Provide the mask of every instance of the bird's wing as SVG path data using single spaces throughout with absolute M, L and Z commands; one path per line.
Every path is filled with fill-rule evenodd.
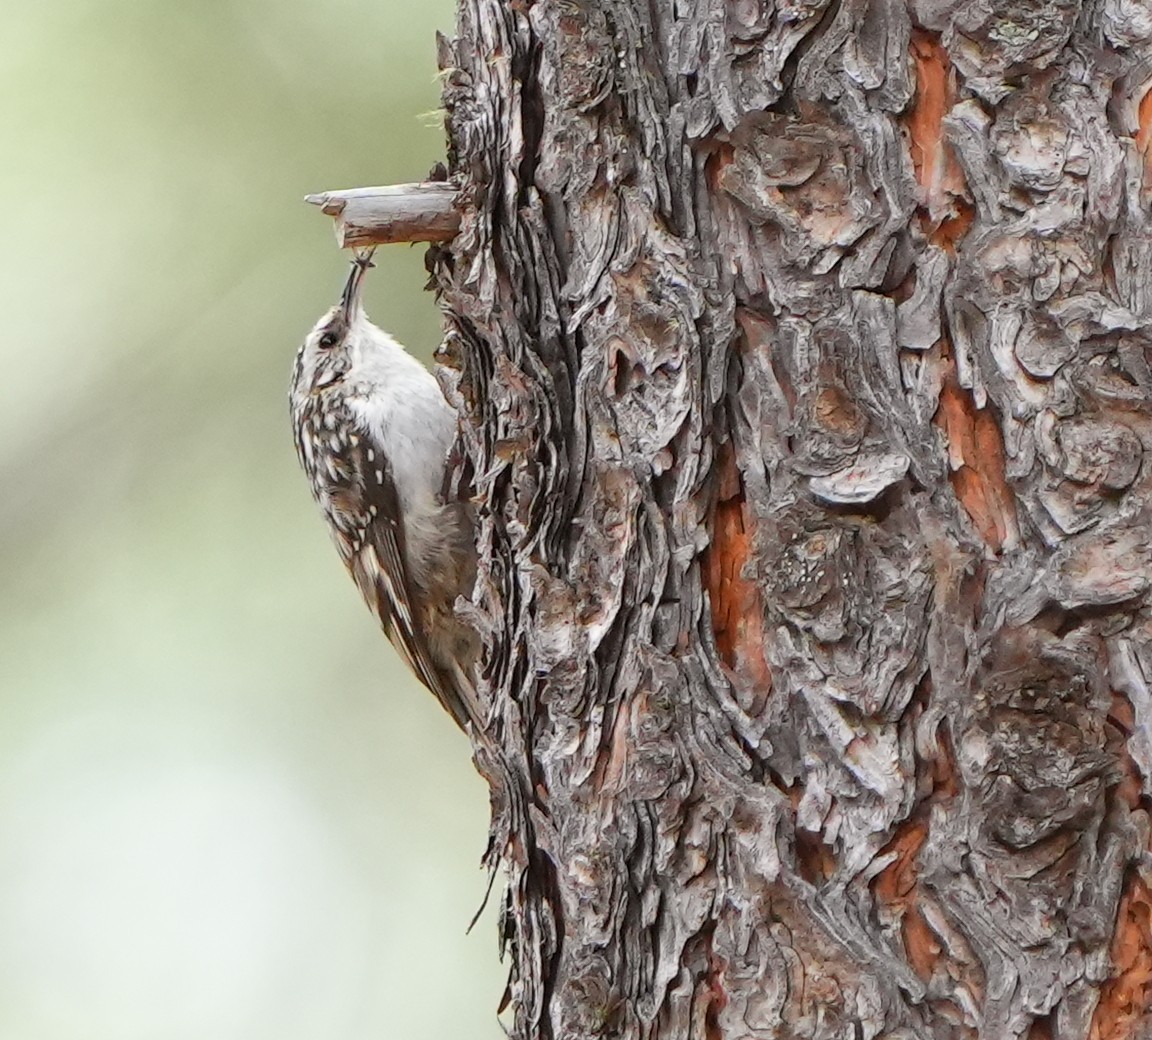
M 350 446 L 348 458 L 362 483 L 363 520 L 357 543 L 353 543 L 348 565 L 365 599 L 377 615 L 386 635 L 416 676 L 436 697 L 463 729 L 469 719 L 463 716 L 460 696 L 451 686 L 451 681 L 437 666 L 430 653 L 426 634 L 422 631 L 417 604 L 418 591 L 414 587 L 406 564 L 405 541 L 399 498 L 388 463 L 379 452 L 372 449 L 367 438 L 361 438 L 358 444 Z

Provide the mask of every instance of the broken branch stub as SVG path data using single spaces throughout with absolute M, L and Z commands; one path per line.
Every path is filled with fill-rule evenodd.
M 336 238 L 341 249 L 405 242 L 448 242 L 459 230 L 460 218 L 455 208 L 456 188 L 440 181 L 408 184 L 329 191 L 306 196 L 306 201 L 315 205 L 334 218 Z

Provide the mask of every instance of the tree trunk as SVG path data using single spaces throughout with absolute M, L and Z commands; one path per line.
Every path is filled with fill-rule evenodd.
M 910 0 L 460 0 L 458 41 L 442 41 L 453 176 L 460 182 L 461 234 L 435 257 L 466 458 L 481 509 L 481 574 L 470 610 L 485 639 L 492 726 L 476 757 L 493 790 L 493 855 L 506 865 L 513 1036 L 520 1038 L 966 1037 L 1109 1038 L 1152 1035 L 1152 910 L 1148 814 L 1152 657 L 1152 474 L 1142 463 L 1152 441 L 1151 12 L 1146 0 Z

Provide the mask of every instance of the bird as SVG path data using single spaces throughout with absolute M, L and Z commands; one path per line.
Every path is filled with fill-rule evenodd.
M 299 460 L 343 562 L 386 635 L 413 672 L 465 732 L 483 728 L 483 712 L 476 692 L 475 669 L 479 654 L 479 636 L 455 611 L 456 598 L 470 596 L 476 573 L 475 521 L 471 504 L 451 492 L 449 456 L 457 433 L 457 416 L 432 373 L 394 339 L 368 319 L 362 301 L 364 278 L 372 264 L 370 251 L 357 252 L 339 301 L 318 320 L 297 352 L 289 396 L 294 442 Z

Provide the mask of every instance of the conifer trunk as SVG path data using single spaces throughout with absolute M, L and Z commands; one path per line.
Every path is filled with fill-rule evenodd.
M 506 863 L 512 1030 L 516 1038 L 1116 1038 L 1152 1035 L 1152 902 L 1148 871 L 1152 696 L 1152 471 L 1143 463 L 1152 441 L 1152 10 L 1145 0 L 793 0 L 460 0 L 457 40 L 441 42 L 453 177 L 460 183 L 462 233 L 435 258 L 469 471 L 480 504 L 482 565 L 471 611 L 485 638 L 493 724 L 477 761 L 493 788 L 493 854 Z

